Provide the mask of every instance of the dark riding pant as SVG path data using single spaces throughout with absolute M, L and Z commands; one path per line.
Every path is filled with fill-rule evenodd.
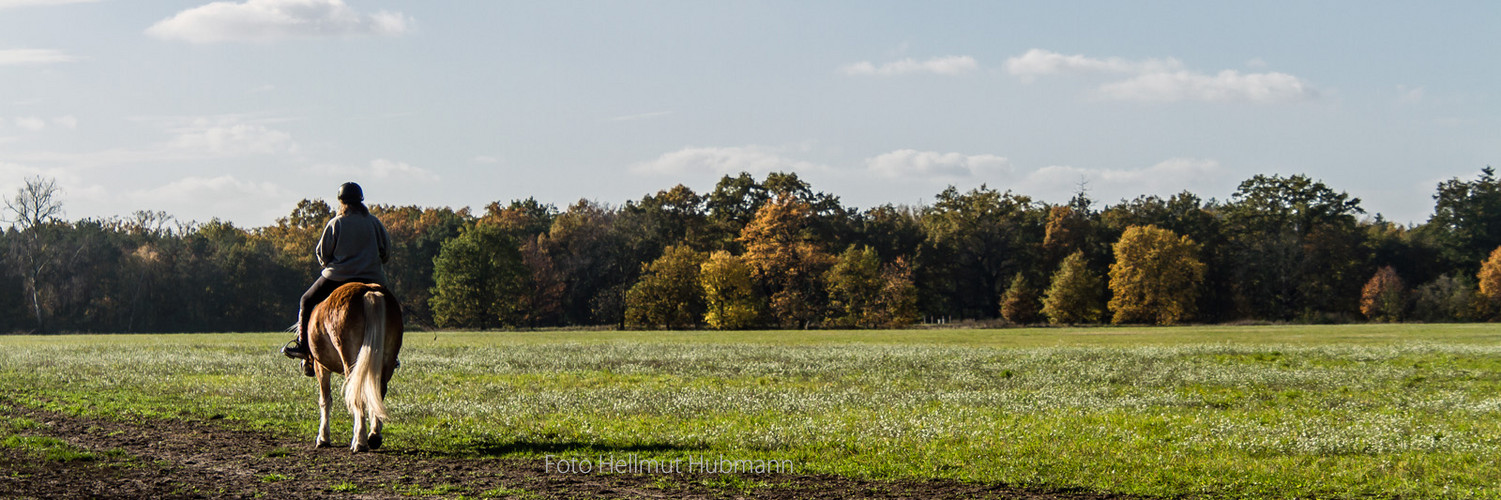
M 350 282 L 330 280 L 320 276 L 302 296 L 300 304 L 299 315 L 300 320 L 298 334 L 298 342 L 307 346 L 307 337 L 308 325 L 313 309 L 332 294 L 337 288 Z

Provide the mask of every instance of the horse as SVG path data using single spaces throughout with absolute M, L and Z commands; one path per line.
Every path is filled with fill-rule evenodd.
M 329 408 L 332 401 L 330 374 L 337 373 L 345 377 L 343 391 L 346 405 L 354 420 L 351 454 L 379 448 L 383 441 L 381 433 L 383 422 L 387 418 L 384 400 L 388 383 L 397 365 L 398 354 L 402 343 L 403 327 L 401 307 L 394 295 L 379 284 L 349 283 L 341 286 L 313 310 L 309 324 L 308 341 L 312 357 L 310 361 L 319 387 L 320 422 L 315 448 L 331 447 Z M 368 437 L 365 425 L 367 418 L 370 424 Z

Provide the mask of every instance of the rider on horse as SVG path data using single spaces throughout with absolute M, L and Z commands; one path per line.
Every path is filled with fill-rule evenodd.
M 297 338 L 282 349 L 282 353 L 290 358 L 311 359 L 307 338 L 308 325 L 313 309 L 341 285 L 352 282 L 385 284 L 383 265 L 389 258 L 390 241 L 385 227 L 363 204 L 363 191 L 357 183 L 347 182 L 339 187 L 338 196 L 341 206 L 337 216 L 328 222 L 316 247 L 316 255 L 322 269 L 321 275 L 303 295 L 300 304 Z

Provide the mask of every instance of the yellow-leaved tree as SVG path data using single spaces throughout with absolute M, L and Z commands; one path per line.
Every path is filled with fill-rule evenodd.
M 703 291 L 705 309 L 704 322 L 708 327 L 721 330 L 742 329 L 754 326 L 762 311 L 762 301 L 757 293 L 751 277 L 751 269 L 743 260 L 725 251 L 716 251 L 701 265 L 698 279 Z
M 1095 323 L 1099 321 L 1103 313 L 1103 308 L 1099 301 L 1101 278 L 1088 268 L 1087 262 L 1082 251 L 1076 251 L 1065 258 L 1053 276 L 1051 283 L 1042 300 L 1042 312 L 1048 319 L 1051 324 L 1068 324 Z
M 1153 225 L 1128 227 L 1113 247 L 1115 258 L 1109 272 L 1109 287 L 1113 295 L 1108 305 L 1112 313 L 1113 324 L 1144 322 L 1168 325 L 1188 320 L 1192 317 L 1198 289 L 1204 278 L 1205 266 L 1198 257 L 1199 246 L 1191 239 Z

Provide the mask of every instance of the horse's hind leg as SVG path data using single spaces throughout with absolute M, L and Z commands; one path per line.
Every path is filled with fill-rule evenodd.
M 353 436 L 351 444 L 351 453 L 355 453 L 369 451 L 366 433 L 366 413 L 364 408 L 356 408 L 353 412 Z
M 384 441 L 381 433 L 383 425 L 383 421 L 377 418 L 371 418 L 372 424 L 372 430 L 368 438 L 368 445 L 370 450 L 379 449 Z
M 315 447 L 320 448 L 332 446 L 331 442 L 330 419 L 329 410 L 332 400 L 330 384 L 330 373 L 321 366 L 316 366 L 316 375 L 319 385 L 319 399 L 320 421 Z

